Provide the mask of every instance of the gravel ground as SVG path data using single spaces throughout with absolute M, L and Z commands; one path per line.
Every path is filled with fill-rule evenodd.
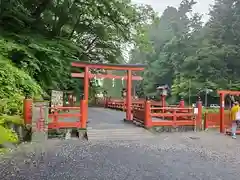
M 203 132 L 199 133 L 182 133 L 162 134 L 155 138 L 149 140 L 129 141 L 124 141 L 84 142 L 77 140 L 49 140 L 41 144 L 25 145 L 15 152 L 13 152 L 6 157 L 2 158 L 0 165 L 0 180 L 78 180 L 87 179 L 92 180 L 96 179 L 101 180 L 157 180 L 192 180 L 196 179 L 207 180 L 237 180 L 240 176 L 239 164 L 240 160 L 239 149 L 240 151 L 240 138 L 234 141 L 229 137 L 210 132 Z

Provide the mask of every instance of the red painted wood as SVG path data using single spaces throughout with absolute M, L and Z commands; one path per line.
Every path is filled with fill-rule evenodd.
M 89 71 L 88 73 L 89 69 L 88 67 L 85 67 L 84 74 L 84 98 L 87 102 L 88 101 L 89 95 L 89 77 L 88 75 Z
M 86 100 L 82 100 L 81 103 L 81 110 L 80 111 L 82 115 L 80 120 L 81 124 L 81 128 L 86 128 L 87 126 L 87 119 L 88 115 L 87 112 L 88 108 L 88 104 Z
M 226 90 L 218 90 L 217 92 L 218 94 L 231 95 L 240 95 L 240 91 L 236 91 Z
M 31 99 L 24 99 L 23 104 L 23 111 L 24 123 L 25 125 L 30 124 L 32 124 L 32 106 L 33 100 Z
M 48 129 L 52 129 L 67 128 L 81 128 L 81 123 L 79 122 L 59 122 L 53 123 L 55 122 L 50 122 L 48 125 Z
M 152 113 L 150 114 L 154 117 L 175 117 L 173 116 L 178 117 L 189 117 L 193 116 L 193 113 L 177 113 L 175 112 L 177 111 L 172 111 L 176 113 L 174 114 L 175 113 Z
M 182 120 L 174 122 L 175 121 L 166 121 L 162 120 L 160 121 L 152 122 L 152 125 L 155 126 L 175 126 L 173 125 L 178 126 L 192 126 L 196 123 L 192 120 Z
M 202 129 L 202 102 L 199 100 L 197 103 L 198 113 L 196 117 L 196 126 L 200 129 Z
M 144 110 L 145 110 L 145 114 L 144 118 L 145 116 L 144 123 L 145 127 L 150 128 L 153 126 L 152 121 L 151 110 L 151 106 L 150 101 L 145 101 Z
M 62 110 L 79 110 L 79 107 L 67 107 L 59 106 L 55 106 L 53 107 L 49 107 L 49 109 Z
M 73 62 L 72 61 L 71 66 L 75 67 L 79 67 L 83 68 L 87 67 L 89 68 L 100 69 L 117 70 L 126 70 L 139 71 L 143 71 L 145 67 L 144 65 L 132 65 L 128 64 L 123 65 L 117 64 L 93 64 L 81 62 Z
M 224 120 L 224 107 L 225 103 L 224 98 L 224 94 L 221 93 L 220 96 L 220 114 L 219 112 L 220 120 L 220 133 L 224 133 L 224 125 L 225 127 Z
M 127 72 L 127 90 L 126 105 L 126 120 L 130 120 L 131 122 L 132 118 L 131 114 L 132 98 L 132 72 L 133 71 L 129 70 Z
M 209 113 L 205 113 L 204 124 L 204 129 L 213 128 L 220 128 L 220 117 L 218 112 L 207 112 Z M 224 132 L 226 127 L 227 128 L 230 127 L 232 122 L 230 116 L 230 112 L 224 112 L 224 127 L 225 125 Z
M 90 74 L 89 72 L 89 77 L 90 79 L 97 78 L 113 79 L 120 79 L 127 80 L 127 76 L 121 76 L 110 74 Z M 71 73 L 71 76 L 77 78 L 84 78 L 84 73 Z M 132 76 L 132 80 L 142 80 L 144 79 L 140 76 Z

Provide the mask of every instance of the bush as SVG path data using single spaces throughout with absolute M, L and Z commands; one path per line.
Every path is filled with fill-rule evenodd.
M 7 142 L 14 143 L 14 144 L 19 142 L 18 136 L 17 136 L 16 132 L 15 132 L 12 130 L 4 127 L 0 125 L 0 133 L 1 131 L 0 135 L 1 133 L 0 138 L 0 144 L 3 144 Z
M 7 115 L 3 115 L 1 116 L 0 117 L 0 145 L 4 145 L 6 143 L 17 144 L 19 143 L 19 139 L 17 133 L 11 129 L 8 128 L 8 124 L 23 125 L 23 120 L 20 115 L 11 116 Z M 0 154 L 2 154 L 8 152 L 8 149 L 4 148 L 0 148 Z
M 23 100 L 25 96 L 29 96 L 34 98 L 38 97 L 43 93 L 40 87 L 28 74 L 16 67 L 6 58 L 0 55 L 0 145 L 6 143 L 10 143 L 15 144 L 19 142 L 18 136 L 13 130 L 9 129 L 8 124 L 12 124 L 23 125 L 23 119 L 21 118 L 23 106 Z M 5 149 L 0 149 L 0 153 L 5 152 Z
M 41 95 L 42 91 L 40 87 L 28 74 L 14 66 L 9 60 L 2 56 L 0 56 L 0 114 L 6 114 L 11 115 L 22 114 L 22 106 L 23 100 L 25 96 L 37 97 Z
M 0 125 L 4 125 L 3 126 L 8 123 L 11 123 L 19 125 L 23 125 L 24 123 L 23 118 L 21 116 L 17 115 L 11 116 L 5 114 L 1 116 L 0 117 Z
M 6 142 L 15 144 L 19 142 L 18 136 L 17 136 L 16 132 L 12 130 L 7 127 L 7 124 L 13 124 L 22 125 L 23 123 L 23 119 L 19 116 L 15 115 L 15 116 L 2 115 L 1 117 L 0 115 L 0 145 L 6 143 Z

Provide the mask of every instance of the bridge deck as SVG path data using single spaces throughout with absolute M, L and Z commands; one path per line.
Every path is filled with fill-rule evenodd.
M 146 139 L 151 139 L 155 137 L 154 135 L 145 129 L 137 126 L 131 123 L 127 123 L 122 120 L 126 117 L 124 112 L 107 109 L 99 108 L 89 108 L 89 122 L 87 130 L 89 140 L 106 141 L 121 140 L 125 140 L 132 141 Z
M 101 129 L 120 128 L 127 128 L 132 127 L 134 126 L 124 123 L 123 119 L 125 118 L 125 114 L 124 112 L 107 109 L 101 108 L 89 108 L 88 113 L 88 118 L 89 122 L 88 125 L 89 128 L 97 129 Z

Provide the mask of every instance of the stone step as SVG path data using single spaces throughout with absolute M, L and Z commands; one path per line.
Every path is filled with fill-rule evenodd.
M 91 140 L 138 140 L 152 138 L 154 137 L 154 135 L 146 130 L 138 128 L 131 129 L 125 128 L 127 129 L 89 129 L 87 135 L 88 133 L 88 139 Z

